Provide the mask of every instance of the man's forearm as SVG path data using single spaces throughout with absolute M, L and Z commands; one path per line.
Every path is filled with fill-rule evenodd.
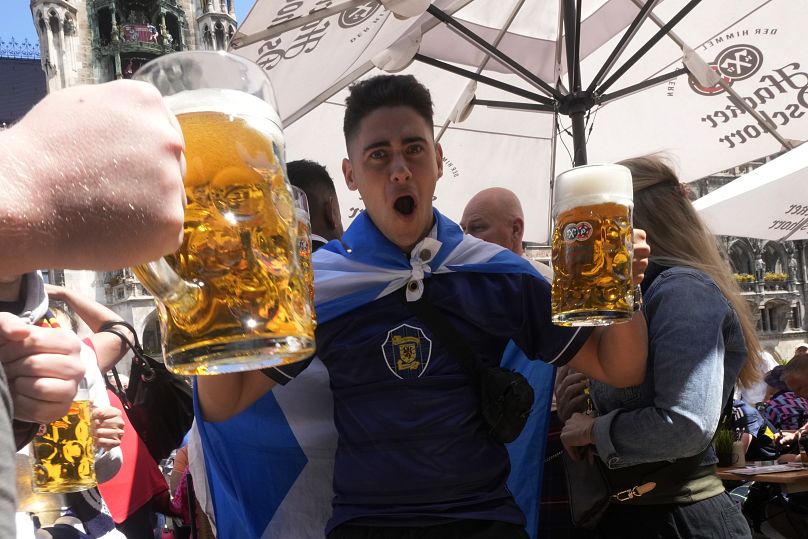
M 628 387 L 640 384 L 645 379 L 648 344 L 647 326 L 642 311 L 637 311 L 630 322 L 619 324 L 615 324 L 595 330 L 599 333 L 598 350 L 598 361 L 607 378 L 604 382 L 615 387 Z
M 0 133 L 0 215 L 0 252 L 7 253 L 0 262 L 0 272 L 9 275 L 26 273 L 52 264 L 46 264 L 46 258 L 53 250 L 53 235 L 47 232 L 47 216 L 51 214 L 49 193 L 51 186 L 35 179 L 30 165 L 17 157 L 29 153 L 22 147 L 27 144 L 17 126 Z M 37 198 L 33 205 L 32 186 L 36 186 Z
M 228 420 L 244 411 L 274 387 L 276 383 L 259 371 L 250 371 L 237 373 L 203 376 L 197 376 L 196 380 L 200 407 L 204 421 L 217 422 Z

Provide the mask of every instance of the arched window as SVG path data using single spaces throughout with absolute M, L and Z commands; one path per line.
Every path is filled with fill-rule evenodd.
M 215 46 L 216 50 L 223 50 L 226 48 L 225 43 L 225 34 L 223 25 L 219 22 L 217 22 L 214 27 Z
M 742 240 L 736 240 L 729 247 L 728 253 L 733 270 L 737 273 L 754 274 L 754 256 L 750 245 L 746 242 Z
M 787 260 L 785 252 L 782 245 L 775 242 L 767 242 L 764 247 L 762 255 L 766 268 L 766 272 L 785 273 L 787 270 Z
M 156 310 L 150 313 L 147 317 L 144 325 L 142 337 L 142 346 L 145 352 L 150 355 L 161 355 L 161 333 Z
M 165 17 L 166 27 L 171 39 L 172 45 L 175 50 L 180 50 L 182 42 L 181 37 L 181 31 L 180 24 L 175 14 L 171 13 L 166 13 Z
M 96 15 L 97 16 L 99 36 L 101 44 L 106 46 L 111 41 L 112 29 L 112 15 L 110 9 L 104 8 L 98 11 Z
M 212 33 L 209 26 L 205 25 L 203 29 L 203 44 L 205 49 L 209 50 L 213 50 L 214 46 L 213 45 L 213 40 Z
M 49 18 L 48 22 L 50 27 L 50 29 L 54 36 L 58 36 L 60 32 L 59 28 L 60 24 L 59 18 L 55 11 L 51 11 L 49 14 Z
M 74 35 L 76 31 L 75 23 L 70 15 L 65 15 L 63 26 L 65 36 L 70 36 Z
M 793 315 L 788 302 L 781 299 L 773 299 L 766 303 L 761 313 L 762 319 L 762 330 L 765 332 L 782 332 L 786 330 L 793 319 Z
M 44 16 L 43 16 L 42 12 L 38 12 L 38 18 L 37 16 L 39 29 L 40 31 L 40 35 L 44 37 L 47 31 L 47 27 Z

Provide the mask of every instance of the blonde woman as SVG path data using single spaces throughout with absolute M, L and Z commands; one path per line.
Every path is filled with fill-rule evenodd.
M 749 309 L 714 238 L 694 210 L 684 188 L 669 165 L 657 155 L 622 161 L 632 172 L 634 188 L 634 226 L 646 230 L 652 251 L 651 262 L 642 284 L 649 339 L 646 379 L 641 385 L 619 389 L 591 380 L 590 394 L 598 416 L 574 414 L 563 428 L 562 441 L 575 457 L 582 447 L 593 445 L 606 470 L 611 484 L 616 491 L 638 487 L 642 495 L 620 502 L 612 502 L 599 523 L 599 529 L 606 537 L 752 537 L 739 507 L 729 498 L 715 472 L 716 457 L 710 446 L 722 412 L 737 382 L 745 387 L 759 378 L 760 349 Z

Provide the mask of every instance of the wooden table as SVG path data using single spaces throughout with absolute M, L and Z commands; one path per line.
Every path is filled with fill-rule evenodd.
M 798 469 L 789 471 L 761 474 L 741 474 L 733 473 L 733 470 L 738 468 L 718 468 L 717 473 L 718 477 L 723 480 L 744 481 L 753 481 L 780 485 L 784 492 L 789 493 L 803 492 L 808 491 L 808 468 Z

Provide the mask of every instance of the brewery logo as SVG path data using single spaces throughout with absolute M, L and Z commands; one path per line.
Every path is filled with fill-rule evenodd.
M 736 45 L 723 50 L 716 59 L 715 62 L 721 75 L 736 80 L 745 80 L 758 72 L 762 65 L 762 54 L 760 50 L 750 45 Z
M 376 1 L 370 1 L 355 7 L 344 11 L 340 14 L 338 22 L 339 26 L 343 28 L 349 28 L 361 24 L 367 20 L 380 8 L 382 4 Z
M 386 364 L 393 374 L 400 379 L 420 377 L 425 371 L 431 356 L 432 342 L 421 329 L 406 324 L 402 324 L 388 332 L 387 338 L 382 345 L 382 349 Z
M 587 222 L 580 222 L 578 223 L 571 223 L 565 226 L 563 230 L 563 238 L 565 242 L 584 241 L 590 238 L 594 229 L 591 224 Z
M 709 64 L 710 68 L 717 72 L 730 86 L 733 82 L 748 79 L 759 71 L 762 66 L 763 56 L 761 50 L 751 45 L 734 45 L 721 51 L 713 62 Z M 718 85 L 707 88 L 700 85 L 691 75 L 688 79 L 691 87 L 699 95 L 717 95 L 724 91 L 722 87 Z

